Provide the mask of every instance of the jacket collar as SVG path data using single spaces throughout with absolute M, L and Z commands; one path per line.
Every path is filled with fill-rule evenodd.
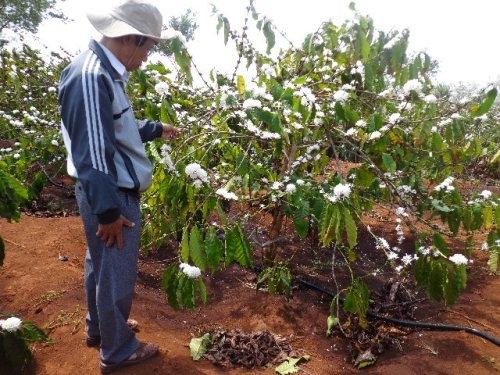
M 123 81 L 122 77 L 118 72 L 113 66 L 109 60 L 106 54 L 101 46 L 97 41 L 93 40 L 91 40 L 89 44 L 89 49 L 93 51 L 97 56 L 106 69 L 111 75 L 113 80 L 118 80 Z

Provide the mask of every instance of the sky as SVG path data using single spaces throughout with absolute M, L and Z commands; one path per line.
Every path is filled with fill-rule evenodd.
M 439 62 L 440 70 L 437 77 L 440 82 L 453 83 L 475 83 L 482 85 L 500 81 L 500 35 L 499 28 L 500 0 L 494 0 L 356 0 L 356 11 L 372 18 L 376 29 L 384 31 L 410 29 L 410 51 L 426 51 L 431 57 Z M 228 49 L 223 47 L 222 36 L 216 34 L 216 19 L 212 15 L 212 3 L 229 18 L 231 25 L 242 25 L 248 0 L 149 0 L 161 10 L 165 24 L 171 16 L 180 16 L 190 7 L 196 14 L 196 21 L 199 26 L 194 40 L 187 45 L 195 62 L 204 73 L 215 66 L 221 70 L 234 68 L 235 59 L 228 57 Z M 321 23 L 329 20 L 340 26 L 346 19 L 353 19 L 353 13 L 349 8 L 350 0 L 253 0 L 258 12 L 268 17 L 298 47 L 306 35 L 316 30 Z M 86 17 L 86 13 L 114 2 L 107 0 L 66 0 L 60 8 L 75 22 L 67 24 L 52 20 L 43 23 L 39 33 L 40 43 L 55 51 L 61 45 L 72 54 L 85 50 L 91 37 L 99 39 L 99 34 L 93 29 Z

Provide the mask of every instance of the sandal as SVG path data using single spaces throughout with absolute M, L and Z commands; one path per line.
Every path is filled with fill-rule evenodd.
M 86 345 L 89 347 L 95 347 L 100 345 L 101 341 L 101 337 L 99 336 L 86 336 Z M 134 319 L 128 319 L 127 322 L 128 327 L 135 331 L 137 330 L 138 326 L 138 321 Z
M 101 374 L 108 374 L 113 372 L 124 367 L 136 365 L 141 363 L 153 357 L 158 354 L 159 350 L 158 345 L 151 343 L 141 343 L 139 348 L 127 359 L 119 363 L 107 363 L 101 360 L 100 364 Z

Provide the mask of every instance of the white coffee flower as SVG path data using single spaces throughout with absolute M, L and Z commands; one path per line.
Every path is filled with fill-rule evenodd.
M 244 109 L 257 108 L 261 108 L 262 106 L 261 102 L 259 100 L 250 98 L 250 99 L 245 100 L 243 103 L 243 107 Z
M 457 265 L 465 265 L 469 263 L 469 261 L 464 255 L 460 254 L 455 254 L 451 256 L 448 259 Z
M 0 322 L 0 327 L 4 330 L 10 332 L 14 332 L 20 329 L 22 325 L 22 320 L 16 317 L 11 317 L 5 320 L 1 321 Z
M 197 163 L 192 163 L 187 165 L 185 169 L 185 173 L 194 180 L 199 180 L 202 182 L 208 182 L 208 175 L 206 171 Z
M 229 200 L 238 200 L 238 198 L 236 194 L 232 192 L 228 192 L 225 188 L 219 188 L 216 192 L 216 194 L 221 196 Z
M 369 140 L 372 140 L 377 139 L 381 137 L 381 132 L 377 131 L 375 131 L 371 133 L 369 137 Z
M 349 98 L 349 93 L 341 89 L 334 93 L 333 98 L 334 96 L 335 101 L 341 102 L 342 103 L 346 102 Z
M 201 271 L 198 267 L 189 265 L 190 264 L 185 263 L 181 263 L 179 267 L 187 277 L 192 278 L 197 278 L 201 276 Z
M 296 185 L 295 185 L 291 183 L 289 184 L 287 184 L 285 190 L 288 193 L 292 193 L 292 194 L 296 192 Z
M 437 185 L 434 189 L 436 191 L 442 191 L 440 190 L 450 191 L 449 188 L 453 182 L 454 181 L 454 177 L 450 177 L 447 177 L 442 183 Z
M 160 82 L 155 85 L 155 90 L 160 96 L 164 96 L 169 94 L 169 87 L 168 83 L 164 82 Z
M 400 113 L 399 113 L 395 113 L 391 114 L 388 121 L 391 124 L 395 124 L 399 119 L 400 121 L 401 115 Z
M 478 195 L 482 196 L 482 198 L 486 200 L 490 198 L 492 196 L 492 192 L 488 190 L 484 190 Z
M 412 91 L 414 91 L 418 93 L 421 92 L 422 88 L 422 84 L 416 79 L 412 79 L 405 83 L 404 87 L 403 85 L 403 90 L 408 94 Z
M 437 102 L 437 99 L 435 95 L 431 94 L 427 95 L 426 95 L 423 100 L 427 103 L 433 103 Z

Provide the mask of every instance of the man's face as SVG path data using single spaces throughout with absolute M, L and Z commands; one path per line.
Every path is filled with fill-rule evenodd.
M 149 38 L 145 38 L 139 46 L 135 37 L 136 36 L 130 36 L 127 45 L 126 55 L 127 55 L 125 67 L 130 72 L 140 67 L 142 63 L 147 61 L 148 56 L 155 46 L 156 42 Z

